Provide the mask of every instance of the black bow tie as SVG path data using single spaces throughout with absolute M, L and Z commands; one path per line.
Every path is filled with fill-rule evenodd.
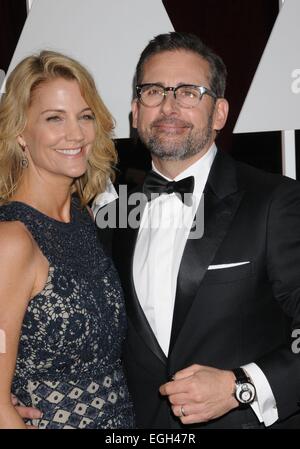
M 192 198 L 191 198 L 194 188 L 194 177 L 192 176 L 182 179 L 178 181 L 169 181 L 153 171 L 150 171 L 146 176 L 143 187 L 143 192 L 147 197 L 148 201 L 163 193 L 169 194 L 173 193 L 177 193 L 182 201 L 184 203 L 191 207 L 192 203 Z M 156 194 L 155 196 L 151 197 L 151 194 Z

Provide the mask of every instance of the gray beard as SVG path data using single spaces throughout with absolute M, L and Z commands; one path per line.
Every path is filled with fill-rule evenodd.
M 184 141 L 176 142 L 168 142 L 164 139 L 162 139 L 158 136 L 140 136 L 142 141 L 148 149 L 150 153 L 160 159 L 165 161 L 186 160 L 202 151 L 212 139 L 213 131 L 212 127 L 213 117 L 213 113 L 211 113 L 208 119 L 208 123 L 206 128 L 193 134 L 191 132 Z

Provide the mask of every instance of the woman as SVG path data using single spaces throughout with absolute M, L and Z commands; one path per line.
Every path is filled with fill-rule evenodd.
M 39 55 L 26 58 L 15 69 L 7 80 L 6 93 L 2 98 L 0 111 L 0 327 L 5 346 L 0 356 L 0 428 L 26 428 L 10 401 L 11 390 L 25 406 L 36 406 L 43 414 L 43 418 L 32 423 L 40 428 L 130 428 L 134 426 L 132 407 L 120 362 L 121 347 L 126 327 L 124 306 L 118 277 L 110 261 L 97 244 L 95 227 L 86 205 L 99 191 L 104 190 L 107 180 L 112 174 L 112 165 L 116 160 L 116 152 L 111 137 L 113 121 L 97 92 L 90 74 L 78 62 L 58 53 L 43 50 Z

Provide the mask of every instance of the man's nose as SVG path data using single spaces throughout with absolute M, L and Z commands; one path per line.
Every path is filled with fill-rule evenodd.
M 173 91 L 170 90 L 165 92 L 164 98 L 161 104 L 161 108 L 162 112 L 166 115 L 175 114 L 178 112 L 179 108 L 178 104 L 174 95 L 174 91 Z

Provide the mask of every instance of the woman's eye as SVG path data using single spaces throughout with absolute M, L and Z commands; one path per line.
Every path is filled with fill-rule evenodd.
M 88 121 L 93 120 L 95 120 L 95 116 L 92 114 L 83 114 L 85 115 L 81 116 L 81 119 Z
M 46 120 L 46 121 L 50 121 L 57 122 L 61 120 L 61 117 L 57 116 L 49 116 L 51 117 L 47 117 Z

